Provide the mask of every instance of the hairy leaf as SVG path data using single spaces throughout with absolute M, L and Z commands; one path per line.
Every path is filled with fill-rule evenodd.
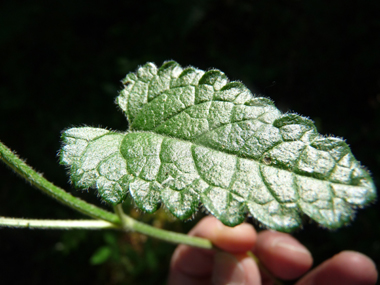
M 181 68 L 176 62 L 170 61 L 157 68 L 153 63 L 148 63 L 126 77 L 123 81 L 124 87 L 116 101 L 129 120 L 130 130 L 122 133 L 96 128 L 85 127 L 66 130 L 62 135 L 64 144 L 61 153 L 61 163 L 70 166 L 71 179 L 75 186 L 82 188 L 97 187 L 100 197 L 112 204 L 121 203 L 129 193 L 139 208 L 152 214 L 163 203 L 170 212 L 179 219 L 189 218 L 195 213 L 201 204 L 226 225 L 234 226 L 243 222 L 247 213 L 267 227 L 282 231 L 288 231 L 301 226 L 304 214 L 324 227 L 337 228 L 349 222 L 354 216 L 356 207 L 364 206 L 376 198 L 376 190 L 369 174 L 353 156 L 348 146 L 342 139 L 321 136 L 310 119 L 292 113 L 282 114 L 268 98 L 256 97 L 240 82 L 229 82 L 226 76 L 219 70 L 202 71 L 193 67 Z

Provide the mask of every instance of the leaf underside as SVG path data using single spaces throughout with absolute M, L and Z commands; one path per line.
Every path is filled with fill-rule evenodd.
M 85 127 L 67 129 L 62 136 L 64 145 L 61 151 L 61 163 L 70 166 L 71 181 L 78 188 L 96 188 L 101 198 L 112 204 L 121 203 L 129 193 L 139 208 L 152 214 L 163 204 L 173 215 L 182 220 L 191 217 L 201 205 L 226 225 L 233 226 L 242 223 L 248 212 L 264 226 L 281 231 L 290 231 L 301 226 L 304 214 L 324 227 L 337 228 L 349 222 L 355 214 L 355 208 L 364 206 L 376 199 L 376 189 L 369 174 L 353 156 L 348 145 L 340 138 L 320 136 L 312 121 L 296 114 L 282 114 L 268 98 L 256 97 L 240 82 L 229 82 L 226 76 L 219 70 L 204 71 L 191 67 L 183 69 L 176 62 L 170 61 L 158 68 L 150 62 L 122 80 L 125 87 L 117 98 L 117 102 L 129 121 L 130 129 L 123 133 L 97 128 Z

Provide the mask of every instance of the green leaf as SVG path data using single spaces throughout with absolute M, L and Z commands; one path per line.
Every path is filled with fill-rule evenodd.
M 92 255 L 90 259 L 90 263 L 93 265 L 98 265 L 103 263 L 107 261 L 111 255 L 112 253 L 112 249 L 108 246 L 105 246 L 98 248 L 96 252 Z
M 124 87 L 116 101 L 129 120 L 130 130 L 124 134 L 102 129 L 85 127 L 68 129 L 62 136 L 64 144 L 61 153 L 61 163 L 70 166 L 71 179 L 75 186 L 82 188 L 97 187 L 100 197 L 112 204 L 121 203 L 129 193 L 139 208 L 151 214 L 163 204 L 177 218 L 186 219 L 192 216 L 201 205 L 225 224 L 231 226 L 242 223 L 248 213 L 265 226 L 282 231 L 288 231 L 301 226 L 304 214 L 324 227 L 337 228 L 349 222 L 355 214 L 355 208 L 365 206 L 376 198 L 376 189 L 369 174 L 353 156 L 348 146 L 342 139 L 321 136 L 310 119 L 292 113 L 282 114 L 268 98 L 256 97 L 240 82 L 229 82 L 226 76 L 219 70 L 202 71 L 193 67 L 182 69 L 176 62 L 170 61 L 158 68 L 149 62 L 123 80 Z

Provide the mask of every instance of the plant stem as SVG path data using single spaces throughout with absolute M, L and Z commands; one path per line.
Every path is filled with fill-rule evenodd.
M 116 224 L 120 224 L 119 218 L 114 214 L 97 207 L 71 195 L 61 188 L 56 186 L 34 170 L 23 161 L 0 141 L 0 159 L 18 174 L 34 186 L 55 199 L 64 204 L 84 214 L 94 218 L 104 220 Z
M 196 247 L 207 249 L 216 249 L 214 245 L 207 239 L 196 237 L 189 236 L 184 234 L 177 233 L 157 228 L 151 226 L 137 221 L 127 215 L 123 211 L 122 206 L 123 205 L 119 204 L 114 207 L 115 211 L 119 217 L 122 222 L 124 229 L 129 230 L 135 231 L 146 235 L 152 237 L 156 238 L 172 243 L 179 244 L 183 244 Z
M 106 229 L 118 229 L 120 226 L 101 220 L 48 220 L 28 219 L 8 218 L 4 217 L 0 217 L 0 226 L 5 227 L 19 228 L 42 229 L 85 229 L 89 230 Z
M 121 228 L 128 231 L 134 231 L 173 243 L 179 244 L 179 243 L 197 247 L 210 249 L 214 248 L 212 244 L 209 240 L 205 239 L 159 229 L 149 225 L 139 222 L 124 214 L 120 204 L 115 207 L 117 215 L 113 214 L 86 202 L 78 198 L 73 196 L 62 189 L 56 186 L 47 180 L 29 166 L 8 148 L 0 142 L 0 159 L 18 174 L 37 188 L 64 204 L 84 214 L 94 218 L 109 222 L 103 226 L 111 227 L 109 223 L 114 224 L 113 228 Z M 79 225 L 73 221 L 32 220 L 12 219 L 3 217 L 0 221 L 0 225 L 6 226 L 23 227 L 67 229 L 70 228 L 75 228 Z M 93 221 L 94 225 L 86 224 L 92 228 L 96 224 L 100 226 L 100 221 Z

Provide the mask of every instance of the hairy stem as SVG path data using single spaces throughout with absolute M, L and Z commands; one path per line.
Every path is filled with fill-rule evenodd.
M 172 243 L 179 244 L 183 244 L 196 247 L 207 249 L 215 249 L 214 245 L 209 240 L 202 238 L 189 236 L 184 234 L 177 233 L 157 228 L 151 226 L 137 221 L 133 219 L 124 213 L 121 204 L 118 204 L 114 209 L 117 214 L 122 222 L 124 229 L 138 232 L 146 235 L 152 237 L 156 238 Z
M 61 188 L 56 186 L 34 170 L 23 161 L 13 152 L 2 143 L 0 141 L 0 160 L 1 160 L 18 174 L 35 187 L 64 204 L 84 214 L 94 218 L 104 220 L 116 224 L 121 224 L 118 216 L 114 214 L 97 207 L 71 195 Z

